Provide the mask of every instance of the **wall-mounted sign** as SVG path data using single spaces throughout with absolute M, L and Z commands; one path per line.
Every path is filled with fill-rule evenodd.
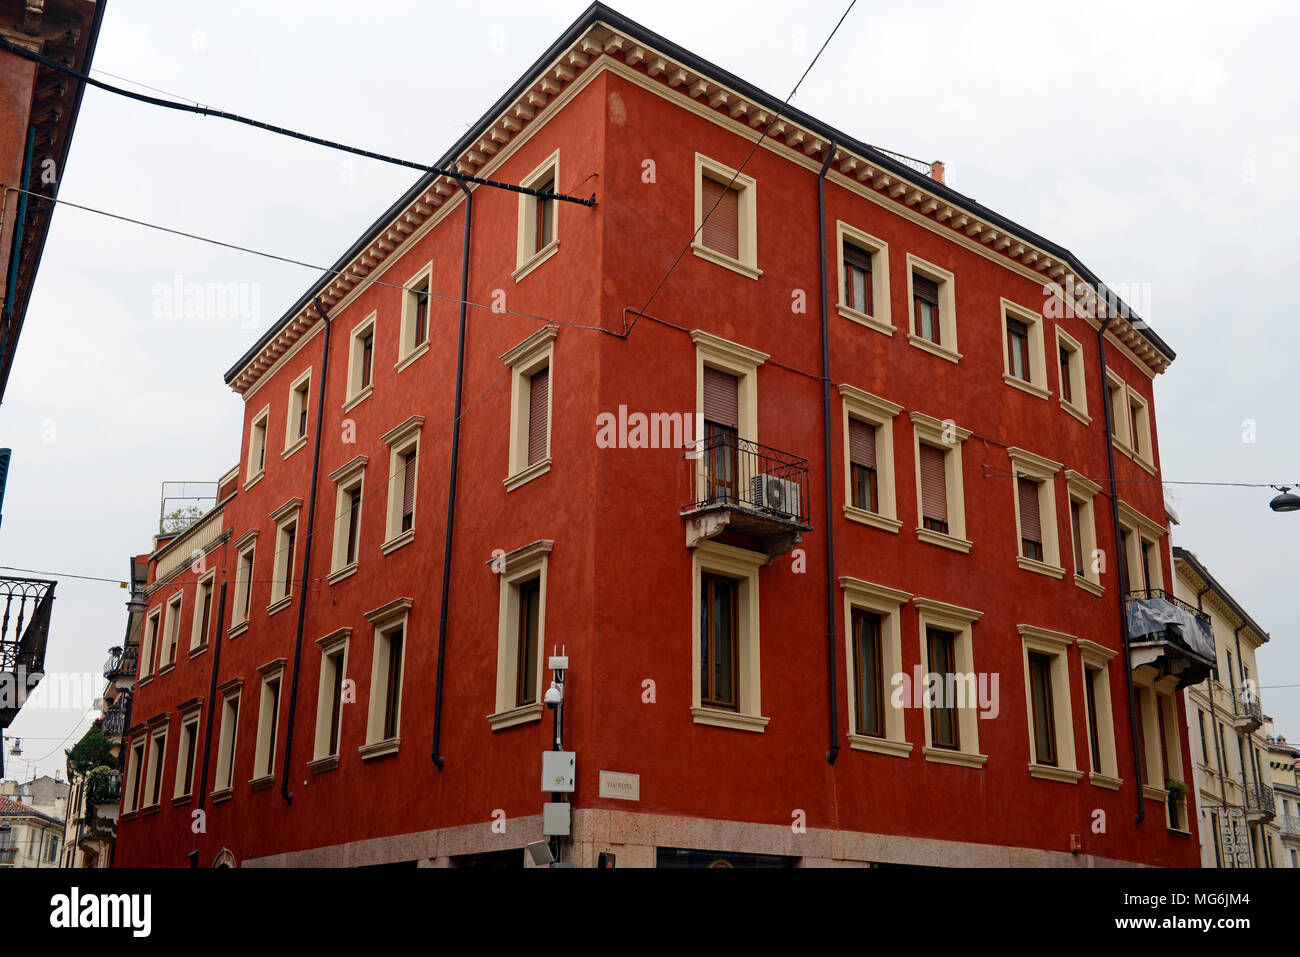
M 600 770 L 599 775 L 599 797 L 606 798 L 639 801 L 640 797 L 640 781 L 639 774 Z

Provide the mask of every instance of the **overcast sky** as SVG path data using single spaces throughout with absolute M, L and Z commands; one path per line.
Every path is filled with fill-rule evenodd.
M 1110 285 L 1140 289 L 1146 317 L 1179 356 L 1155 386 L 1163 477 L 1180 481 L 1298 482 L 1295 361 L 1287 337 L 1300 314 L 1293 229 L 1300 206 L 1295 164 L 1300 151 L 1295 4 L 1247 3 L 1226 16 L 1221 4 L 915 2 L 859 2 L 795 98 L 794 105 L 868 142 L 947 165 L 949 185 L 1075 252 Z M 238 461 L 242 404 L 221 375 L 306 288 L 318 272 L 214 247 L 64 207 L 54 219 L 0 418 L 0 443 L 14 448 L 0 539 L 0 565 L 123 578 L 130 554 L 150 550 L 163 480 L 214 480 Z M 110 0 L 93 67 L 211 106 L 391 154 L 433 163 L 584 8 L 578 1 L 441 5 L 406 2 L 158 2 Z M 89 88 L 83 101 L 60 198 L 322 265 L 330 264 L 415 178 L 413 173 L 217 120 L 173 113 Z M 1300 516 L 1271 513 L 1269 491 L 1182 485 L 1166 489 L 1182 520 L 1174 542 L 1192 550 L 1274 638 L 1260 655 L 1264 708 L 1292 738 L 1300 737 L 1300 654 L 1293 640 Z M 617 10 L 783 99 L 844 10 L 842 4 L 621 0 Z M 122 642 L 127 594 L 114 584 L 60 579 L 46 670 L 99 674 L 109 646 Z M 9 776 L 52 773 L 90 721 L 78 712 L 26 708 L 9 731 L 22 739 L 23 759 L 6 758 Z M 159 288 L 180 282 L 239 283 L 257 314 L 248 320 L 168 316 Z M 1244 419 L 1255 422 L 1256 442 L 1242 442 Z

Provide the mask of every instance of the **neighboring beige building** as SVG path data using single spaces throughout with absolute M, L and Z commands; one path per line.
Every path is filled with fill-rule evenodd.
M 1283 736 L 1273 733 L 1272 721 L 1266 723 L 1266 739 L 1268 743 L 1268 765 L 1278 808 L 1278 815 L 1275 821 L 1278 832 L 1277 836 L 1281 846 L 1275 857 L 1276 865 L 1300 869 L 1300 745 L 1289 743 Z
M 1173 549 L 1176 597 L 1210 616 L 1217 654 L 1216 674 L 1185 691 L 1199 821 L 1202 867 L 1286 867 L 1280 858 L 1282 846 L 1268 757 L 1256 653 L 1270 638 L 1193 553 L 1175 545 Z
M 0 869 L 17 868 L 58 867 L 58 857 L 63 835 L 63 820 L 5 795 L 0 795 Z
M 9 797 L 37 810 L 55 817 L 62 818 L 65 814 L 70 785 L 62 779 L 57 771 L 55 777 L 44 775 L 27 782 L 19 782 L 10 780 L 0 781 L 0 795 Z

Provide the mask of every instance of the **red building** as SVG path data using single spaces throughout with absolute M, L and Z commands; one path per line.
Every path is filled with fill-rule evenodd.
M 565 859 L 587 867 L 611 851 L 620 864 L 1197 864 L 1195 817 L 1165 782 L 1191 780 L 1179 687 L 1202 678 L 1209 663 L 1175 629 L 1125 637 L 1126 592 L 1162 589 L 1172 578 L 1160 485 L 1159 466 L 1152 384 L 1174 353 L 1069 252 L 944 186 L 940 167 L 919 169 L 799 113 L 599 4 L 586 11 L 442 160 L 440 169 L 538 190 L 520 194 L 431 172 L 395 203 L 225 376 L 247 404 L 240 459 L 208 518 L 154 553 L 116 861 L 117 865 L 312 864 L 520 864 L 542 833 L 541 755 L 555 740 L 544 703 L 551 653 L 567 653 L 563 745 L 577 754 Z

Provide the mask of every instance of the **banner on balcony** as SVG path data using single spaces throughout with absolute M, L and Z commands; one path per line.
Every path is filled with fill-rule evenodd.
M 1188 610 L 1162 598 L 1134 599 L 1128 603 L 1128 625 L 1130 635 L 1134 640 L 1170 629 L 1189 649 L 1211 661 L 1215 660 L 1214 642 L 1209 624 L 1198 618 Z

